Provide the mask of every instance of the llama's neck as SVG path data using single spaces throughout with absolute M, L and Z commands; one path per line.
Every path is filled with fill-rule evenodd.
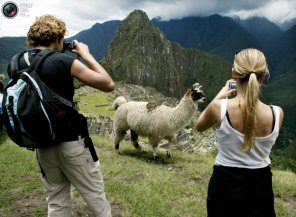
M 179 104 L 175 107 L 172 113 L 172 114 L 174 118 L 174 124 L 175 130 L 177 130 L 183 127 L 190 121 L 194 114 L 194 113 L 197 109 L 197 105 L 192 101 L 191 96 L 184 96 L 181 100 Z

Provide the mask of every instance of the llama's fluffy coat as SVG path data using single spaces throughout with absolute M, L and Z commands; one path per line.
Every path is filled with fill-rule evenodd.
M 127 102 L 123 102 L 125 101 L 122 97 L 118 97 L 113 103 L 114 107 L 118 106 L 114 119 L 115 146 L 118 150 L 120 141 L 124 138 L 126 131 L 130 129 L 139 135 L 148 137 L 150 142 L 153 147 L 157 147 L 160 140 L 163 139 L 168 139 L 170 144 L 174 138 L 174 133 L 183 128 L 191 119 L 197 109 L 197 105 L 193 101 L 191 97 L 191 92 L 189 89 L 176 107 L 170 107 L 163 105 L 149 107 L 149 104 L 146 102 L 137 102 L 133 101 Z M 154 155 L 156 154 L 154 151 Z
M 160 138 L 161 137 L 171 136 L 177 131 L 184 127 L 187 123 L 192 117 L 197 108 L 190 96 L 183 97 L 183 98 L 177 107 L 172 108 L 164 105 L 161 105 L 152 110 L 149 111 L 147 107 L 148 102 L 137 102 L 133 101 L 127 102 L 123 104 L 117 109 L 116 114 L 114 120 L 114 128 L 115 132 L 122 131 L 126 131 L 130 129 L 134 130 L 137 134 L 150 137 L 151 136 Z

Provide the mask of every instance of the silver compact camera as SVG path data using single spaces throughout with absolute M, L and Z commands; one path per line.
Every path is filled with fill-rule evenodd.
M 231 81 L 230 83 L 229 81 L 229 87 L 227 88 L 232 89 L 237 89 L 237 86 L 235 81 Z

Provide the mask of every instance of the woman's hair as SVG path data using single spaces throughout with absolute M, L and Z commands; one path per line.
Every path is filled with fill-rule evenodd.
M 27 44 L 31 46 L 36 46 L 40 45 L 47 46 L 51 43 L 56 41 L 56 40 L 60 41 L 64 36 L 66 32 L 66 28 L 65 23 L 61 20 L 51 15 L 44 15 L 40 17 L 37 17 L 35 21 L 31 27 L 30 28 L 27 34 Z
M 248 82 L 245 97 L 245 105 L 242 110 L 244 123 L 244 131 L 245 137 L 242 146 L 242 151 L 249 151 L 252 147 L 255 141 L 256 114 L 256 107 L 259 99 L 260 93 L 260 86 L 259 82 L 263 81 L 267 73 L 269 73 L 267 64 L 266 59 L 263 53 L 256 49 L 249 48 L 243 50 L 239 52 L 235 55 L 234 64 L 235 78 L 240 80 L 242 82 Z

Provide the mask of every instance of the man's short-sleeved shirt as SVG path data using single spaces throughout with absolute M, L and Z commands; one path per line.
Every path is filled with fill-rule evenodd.
M 68 55 L 59 52 L 55 52 L 46 58 L 43 63 L 41 68 L 38 72 L 40 79 L 51 89 L 61 96 L 70 101 L 73 102 L 74 91 L 73 78 L 71 75 L 71 68 L 74 58 Z M 29 61 L 32 62 L 33 58 L 37 53 L 42 50 L 37 49 L 33 49 L 28 51 Z M 21 57 L 20 62 L 20 69 L 24 69 L 28 67 L 28 66 L 23 57 Z

